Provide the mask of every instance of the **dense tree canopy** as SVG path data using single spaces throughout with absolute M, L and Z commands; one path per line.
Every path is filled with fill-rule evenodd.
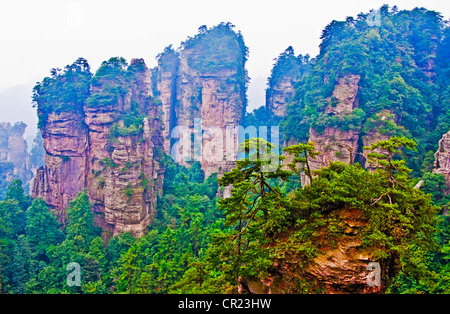
M 42 126 L 45 122 L 48 114 L 52 112 L 80 112 L 82 109 L 86 100 L 89 96 L 89 84 L 92 76 L 88 62 L 82 58 L 78 58 L 73 64 L 66 66 L 63 70 L 55 68 L 51 70 L 51 76 L 44 78 L 42 82 L 38 82 L 33 89 L 33 94 L 32 98 L 35 106 L 37 107 L 39 119 L 39 125 Z

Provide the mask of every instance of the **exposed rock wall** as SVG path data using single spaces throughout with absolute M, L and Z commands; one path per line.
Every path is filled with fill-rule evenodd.
M 266 90 L 266 103 L 265 105 L 268 111 L 279 117 L 285 117 L 288 103 L 290 102 L 294 94 L 296 82 L 307 72 L 309 71 L 309 57 L 304 57 L 301 55 L 295 56 L 293 47 L 291 45 L 275 59 L 275 63 L 270 76 L 268 79 L 268 87 Z
M 435 159 L 433 173 L 441 174 L 445 176 L 446 185 L 447 189 L 443 192 L 446 194 L 450 194 L 450 131 L 444 135 L 439 142 L 439 147 L 435 154 Z
M 56 212 L 60 221 L 63 221 L 66 216 L 65 211 L 70 201 L 74 198 L 82 191 L 86 184 L 86 180 L 85 175 L 87 171 L 86 164 L 88 140 L 88 135 L 83 113 L 73 113 L 62 112 L 58 113 L 50 113 L 46 123 L 41 129 L 45 152 L 45 166 L 38 169 L 34 182 L 32 193 L 32 197 L 39 197 L 45 199 L 48 205 Z
M 181 56 L 179 72 L 179 79 L 177 83 L 177 106 L 175 106 L 175 110 L 178 126 L 184 126 L 194 131 L 194 122 L 199 119 L 203 133 L 202 137 L 201 156 L 199 160 L 206 177 L 214 173 L 222 173 L 230 170 L 234 166 L 234 162 L 225 160 L 227 139 L 226 134 L 227 127 L 230 129 L 238 126 L 243 116 L 243 101 L 241 91 L 235 91 L 235 84 L 227 82 L 236 76 L 236 69 L 225 69 L 215 73 L 199 73 L 191 68 L 188 64 L 188 58 L 192 58 L 196 51 L 192 49 L 181 52 Z M 237 134 L 232 139 L 233 143 L 237 143 Z
M 278 82 L 272 89 L 270 96 L 267 100 L 266 105 L 275 115 L 282 117 L 286 116 L 287 105 L 294 94 L 294 85 L 297 78 L 295 77 L 285 77 Z
M 316 170 L 326 166 L 332 161 L 341 161 L 347 163 L 353 162 L 355 158 L 358 148 L 358 142 L 360 134 L 360 130 L 348 130 L 344 131 L 337 128 L 326 127 L 323 133 L 319 133 L 311 127 L 309 141 L 316 143 L 316 149 L 322 153 L 315 159 L 310 159 L 310 166 L 311 170 Z M 344 115 L 349 114 L 358 107 L 357 95 L 359 86 L 358 85 L 360 79 L 359 75 L 350 75 L 340 78 L 329 101 L 334 98 L 334 105 L 328 105 L 325 109 L 325 113 L 329 115 Z M 302 185 L 309 184 L 309 178 L 302 174 Z
M 18 122 L 14 124 L 8 123 L 0 123 L 0 180 L 3 182 L 0 185 L 6 187 L 10 181 L 16 178 L 21 179 L 24 183 L 28 183 L 32 176 L 29 167 L 27 147 L 27 144 L 24 138 L 24 133 L 26 128 L 26 124 L 22 122 Z
M 174 110 L 174 106 L 176 97 L 176 81 L 178 73 L 179 61 L 179 55 L 171 49 L 166 49 L 165 53 L 161 54 L 158 60 L 158 67 L 153 71 L 156 71 L 156 75 L 154 84 L 155 86 L 155 93 L 161 102 L 163 114 L 162 119 L 164 127 L 163 129 L 164 147 L 166 154 L 170 155 L 171 151 L 171 130 L 175 127 L 176 119 Z
M 295 89 L 294 86 L 296 82 L 299 78 L 298 76 L 285 76 L 278 80 L 271 89 L 270 93 L 266 95 L 266 107 L 277 116 L 282 117 L 286 117 L 287 106 L 294 94 Z

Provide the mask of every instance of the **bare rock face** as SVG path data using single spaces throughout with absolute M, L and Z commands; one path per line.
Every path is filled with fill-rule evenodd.
M 359 209 L 342 209 L 335 213 L 344 229 L 342 235 L 332 237 L 326 232 L 327 226 L 319 229 L 312 242 L 318 244 L 319 254 L 310 261 L 305 261 L 303 257 L 294 252 L 284 252 L 284 259 L 275 260 L 269 275 L 265 278 L 240 278 L 239 293 L 250 293 L 254 294 L 271 293 L 275 294 L 294 293 L 358 294 L 375 293 L 381 293 L 388 287 L 384 276 L 392 265 L 386 265 L 380 262 L 375 258 L 373 249 L 363 247 L 361 243 L 361 232 L 367 223 Z M 276 240 L 280 243 L 287 240 L 282 237 Z M 379 271 L 379 277 L 375 277 L 375 271 Z
M 162 179 L 164 172 L 159 163 L 163 142 L 159 107 L 152 97 L 152 87 L 149 70 L 142 59 L 133 59 L 127 71 L 130 78 L 123 87 L 126 92 L 119 95 L 115 101 L 103 105 L 86 103 L 81 113 L 69 112 L 50 113 L 42 130 L 45 152 L 45 166 L 37 170 L 32 196 L 43 198 L 57 214 L 60 221 L 64 222 L 66 209 L 69 202 L 85 189 L 93 206 L 95 222 L 107 233 L 114 235 L 123 232 L 129 232 L 138 237 L 145 233 L 155 214 L 157 195 L 162 186 Z M 107 95 L 113 83 L 109 76 L 100 78 L 90 88 L 91 95 Z M 133 121 L 125 123 L 125 119 Z
M 358 84 L 361 76 L 357 75 L 349 74 L 339 79 L 337 85 L 336 85 L 331 98 L 335 100 L 335 104 L 327 106 L 325 110 L 326 113 L 332 113 L 337 115 L 347 113 L 351 113 L 352 110 L 358 107 L 357 98 L 357 93 L 359 88 Z
M 331 161 L 341 161 L 347 163 L 353 162 L 355 158 L 358 147 L 358 141 L 360 134 L 360 130 L 348 130 L 344 131 L 336 128 L 331 128 L 327 127 L 322 134 L 311 128 L 309 141 L 316 143 L 316 149 L 322 153 L 315 159 L 311 159 L 310 164 L 311 170 L 316 170 L 328 166 Z M 358 104 L 357 100 L 358 84 L 360 79 L 359 75 L 347 75 L 342 78 L 340 78 L 331 97 L 330 101 L 334 100 L 332 105 L 328 105 L 325 109 L 325 113 L 332 115 L 343 115 L 351 113 L 353 109 L 357 108 Z M 309 184 L 309 178 L 303 174 L 302 179 L 302 185 Z
M 175 125 L 175 118 L 174 105 L 176 97 L 176 81 L 178 72 L 179 60 L 179 54 L 169 47 L 158 57 L 158 66 L 154 71 L 156 75 L 154 84 L 156 85 L 155 91 L 156 95 L 161 102 L 163 114 L 162 119 L 164 127 L 163 129 L 164 147 L 166 154 L 170 155 L 171 145 L 171 132 Z
M 4 183 L 9 182 L 15 178 L 19 178 L 26 184 L 31 178 L 31 173 L 29 169 L 28 160 L 27 144 L 24 138 L 24 133 L 26 128 L 26 124 L 22 122 L 18 122 L 14 124 L 6 123 L 0 123 L 0 179 Z
M 152 93 L 150 77 L 150 73 L 142 59 L 132 59 L 131 66 L 137 66 L 141 68 L 135 73 L 129 92 L 112 105 L 100 108 L 86 108 L 86 123 L 89 129 L 89 138 L 90 148 L 88 156 L 90 170 L 87 174 L 87 192 L 93 203 L 94 211 L 98 213 L 97 222 L 104 230 L 108 230 L 114 234 L 122 232 L 130 232 L 137 236 L 143 235 L 154 217 L 156 206 L 157 190 L 161 187 L 157 183 L 163 182 L 158 177 L 158 173 L 164 174 L 158 162 L 160 156 L 156 150 L 162 148 L 162 124 L 154 117 L 159 117 L 157 105 L 150 100 Z M 137 111 L 145 115 L 142 121 L 143 134 L 135 134 L 111 136 L 111 127 L 121 128 L 125 127 L 123 115 L 132 112 L 132 101 L 134 106 L 139 107 Z
M 435 159 L 433 173 L 441 174 L 445 176 L 446 184 L 447 189 L 443 192 L 446 194 L 450 194 L 450 131 L 444 135 L 439 142 L 439 147 L 435 154 Z
M 45 199 L 48 205 L 56 212 L 60 222 L 66 218 L 65 211 L 70 201 L 76 197 L 81 192 L 85 186 L 86 161 L 87 143 L 87 130 L 86 126 L 83 122 L 84 117 L 83 113 L 73 113 L 62 112 L 58 113 L 49 113 L 47 122 L 41 130 L 44 141 L 44 148 L 46 152 L 45 159 L 45 167 L 41 167 L 37 172 L 31 196 Z
M 195 121 L 199 121 L 203 133 L 202 138 L 200 162 L 206 178 L 213 173 L 222 173 L 231 170 L 235 163 L 224 159 L 226 153 L 226 128 L 233 129 L 238 126 L 243 114 L 243 106 L 242 95 L 239 91 L 235 91 L 235 83 L 226 83 L 235 77 L 236 73 L 236 69 L 225 69 L 215 73 L 198 73 L 189 66 L 187 60 L 195 57 L 196 50 L 184 50 L 181 55 L 179 74 L 180 79 L 177 85 L 177 102 L 180 106 L 175 106 L 175 111 L 177 119 L 177 125 L 186 127 L 194 133 Z M 237 142 L 237 135 L 232 138 L 233 144 Z
M 296 82 L 301 78 L 303 74 L 309 71 L 309 57 L 304 58 L 303 55 L 295 56 L 293 47 L 290 46 L 276 58 L 270 77 L 268 79 L 268 86 L 266 90 L 266 109 L 277 117 L 286 117 L 287 107 L 294 94 L 295 86 Z
M 242 40 L 229 26 L 222 24 L 198 35 L 187 42 L 178 55 L 167 49 L 161 56 L 157 71 L 157 92 L 162 103 L 165 141 L 165 152 L 172 155 L 176 161 L 183 165 L 188 166 L 194 161 L 199 161 L 206 178 L 215 172 L 220 174 L 233 168 L 236 157 L 237 132 L 232 133 L 240 123 L 245 112 L 245 53 Z M 191 136 L 195 136 L 197 142 L 191 141 Z M 172 134 L 172 141 L 167 139 Z M 232 153 L 228 148 L 232 148 Z
M 353 161 L 358 147 L 357 143 L 359 136 L 359 132 L 351 130 L 345 131 L 333 128 L 326 128 L 324 133 L 319 134 L 312 129 L 311 128 L 309 141 L 316 143 L 316 149 L 322 153 L 315 159 L 311 159 L 310 166 L 312 170 L 316 170 L 328 166 L 331 161 L 339 161 L 349 163 Z
M 292 77 L 288 76 L 284 77 L 280 80 L 272 87 L 270 95 L 267 100 L 266 103 L 267 108 L 273 112 L 276 116 L 282 117 L 286 116 L 287 104 L 294 94 L 294 85 L 298 77 Z

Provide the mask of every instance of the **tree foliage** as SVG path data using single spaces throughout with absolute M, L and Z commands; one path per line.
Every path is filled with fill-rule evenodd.
M 89 96 L 89 84 L 92 76 L 88 62 L 84 58 L 79 58 L 72 64 L 66 66 L 63 70 L 55 68 L 51 70 L 51 76 L 44 78 L 42 82 L 38 82 L 33 89 L 33 93 L 32 100 L 38 111 L 39 121 L 39 127 L 45 124 L 48 114 L 54 112 L 81 112 L 86 100 Z

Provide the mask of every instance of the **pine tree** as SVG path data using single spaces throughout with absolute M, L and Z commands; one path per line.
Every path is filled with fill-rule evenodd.
M 313 174 L 310 168 L 310 158 L 315 159 L 317 155 L 320 155 L 320 151 L 315 151 L 315 143 L 309 142 L 307 144 L 299 143 L 300 144 L 290 146 L 283 149 L 285 151 L 289 153 L 294 155 L 293 161 L 288 165 L 295 173 L 298 169 L 298 164 L 302 165 L 301 166 L 300 172 L 304 172 L 308 177 L 310 181 L 308 182 L 313 182 Z
M 67 240 L 71 241 L 75 241 L 76 245 L 82 249 L 86 252 L 88 251 L 90 242 L 97 234 L 97 232 L 93 224 L 92 204 L 90 202 L 86 191 L 83 191 L 73 200 L 69 204 L 67 211 L 67 224 L 66 226 Z
M 263 140 L 252 138 L 242 143 L 239 148 L 239 152 L 244 153 L 246 158 L 236 161 L 237 167 L 224 175 L 218 180 L 222 187 L 231 186 L 231 196 L 218 201 L 220 210 L 224 212 L 226 218 L 225 225 L 230 227 L 229 231 L 224 232 L 213 235 L 213 245 L 219 245 L 215 253 L 220 255 L 218 262 L 224 258 L 228 259 L 230 268 L 227 272 L 230 280 L 236 280 L 242 273 L 253 274 L 263 271 L 267 267 L 268 259 L 267 253 L 261 247 L 265 241 L 265 235 L 271 235 L 283 228 L 285 218 L 288 214 L 280 189 L 271 184 L 269 180 L 287 180 L 291 173 L 278 167 L 272 172 L 265 172 L 265 167 L 270 163 L 277 152 L 275 147 Z M 284 156 L 277 156 L 283 161 Z M 255 258 L 258 254 L 260 258 Z
M 9 288 L 11 293 L 16 294 L 24 294 L 26 290 L 26 284 L 33 274 L 34 274 L 36 261 L 34 258 L 32 250 L 25 236 L 21 234 L 15 243 L 14 248 L 12 252 L 12 258 L 11 262 L 8 266 L 9 270 L 11 279 L 10 287 Z
M 44 200 L 40 199 L 35 199 L 27 211 L 27 216 L 26 235 L 28 242 L 34 249 L 38 255 L 45 255 L 47 248 L 51 245 L 56 245 L 61 242 L 64 236 L 59 229 L 59 224 L 54 214 L 50 212 Z

